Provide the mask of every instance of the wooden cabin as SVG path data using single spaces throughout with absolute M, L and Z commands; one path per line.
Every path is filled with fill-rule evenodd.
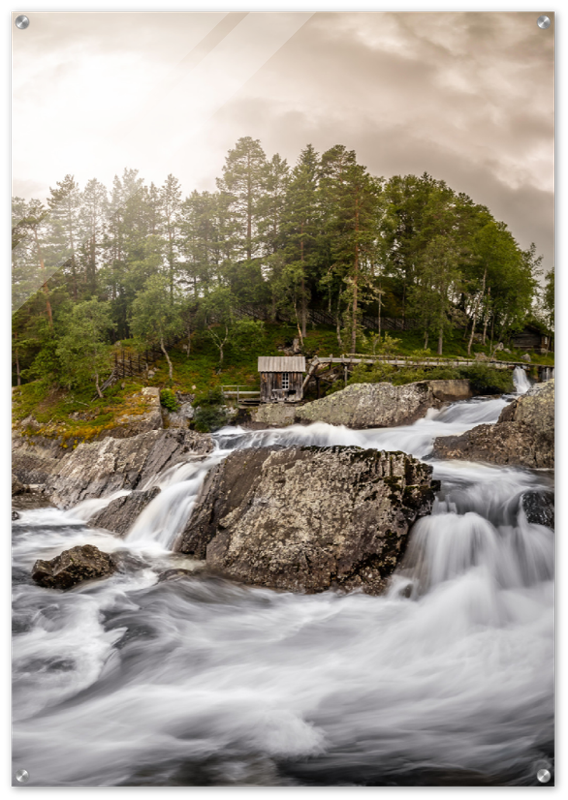
M 305 356 L 292 356 L 288 357 L 258 357 L 258 370 L 260 374 L 260 403 L 286 402 L 291 403 L 300 401 L 303 396 L 302 386 L 306 369 Z
M 551 337 L 540 330 L 535 326 L 529 324 L 521 331 L 514 334 L 511 338 L 511 346 L 515 348 L 527 351 L 535 351 L 542 354 L 553 351 L 553 342 Z

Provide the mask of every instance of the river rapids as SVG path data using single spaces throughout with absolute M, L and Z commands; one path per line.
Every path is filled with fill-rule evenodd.
M 204 462 L 181 464 L 151 479 L 163 490 L 139 516 L 124 540 L 85 526 L 85 520 L 111 499 L 89 500 L 66 512 L 55 509 L 23 512 L 13 527 L 13 768 L 29 772 L 28 786 L 63 786 L 537 785 L 536 771 L 552 770 L 554 726 L 553 645 L 554 535 L 547 527 L 528 523 L 519 501 L 524 492 L 552 487 L 549 473 L 431 458 L 433 439 L 494 421 L 514 395 L 496 399 L 476 398 L 433 412 L 411 426 L 387 429 L 351 430 L 322 423 L 254 432 L 231 426 L 215 434 L 216 449 Z M 384 597 L 371 597 L 361 593 L 304 595 L 244 587 L 199 573 L 199 564 L 171 551 L 207 470 L 234 449 L 276 444 L 347 445 L 405 451 L 431 463 L 442 484 L 432 515 L 415 523 L 406 555 Z M 127 571 L 65 593 L 37 587 L 29 577 L 33 562 L 86 542 L 107 551 L 128 550 Z M 184 580 L 157 582 L 160 573 L 173 567 L 197 570 Z M 515 376 L 518 393 L 528 388 L 524 374 Z

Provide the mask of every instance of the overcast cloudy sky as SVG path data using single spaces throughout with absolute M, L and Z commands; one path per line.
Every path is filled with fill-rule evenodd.
M 489 207 L 497 218 L 506 221 L 523 248 L 534 240 L 548 270 L 553 264 L 553 104 L 554 24 L 546 32 L 536 27 L 536 13 L 179 13 L 30 13 L 30 28 L 13 33 L 13 194 L 44 199 L 52 185 L 70 172 L 82 186 L 93 176 L 110 186 L 114 175 L 135 167 L 148 182 L 162 183 L 169 171 L 179 178 L 187 194 L 193 189 L 213 189 L 228 150 L 241 135 L 259 138 L 269 157 L 276 151 L 293 163 L 308 141 L 320 152 L 340 142 L 353 150 L 372 173 L 385 176 L 426 171 Z

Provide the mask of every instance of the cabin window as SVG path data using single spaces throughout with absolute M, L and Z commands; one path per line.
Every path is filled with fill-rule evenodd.
M 282 373 L 282 389 L 284 390 L 288 390 L 289 388 L 289 373 Z

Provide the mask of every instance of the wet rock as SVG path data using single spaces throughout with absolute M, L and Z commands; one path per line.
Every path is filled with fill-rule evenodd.
M 110 438 L 91 443 L 83 443 L 59 460 L 57 474 L 50 477 L 47 483 L 47 490 L 54 503 L 64 508 L 72 506 L 84 499 L 101 497 L 122 489 L 136 489 L 165 468 L 209 452 L 214 448 L 210 435 L 187 430 L 153 430 L 133 437 L 125 439 Z
M 353 384 L 340 391 L 297 408 L 295 416 L 297 421 L 308 422 L 320 421 L 336 425 L 344 425 L 351 428 L 392 427 L 411 424 L 424 416 L 429 408 L 439 408 L 445 402 L 466 399 L 472 396 L 468 380 L 435 380 L 417 382 L 396 386 L 385 382 L 373 384 Z
M 115 560 L 108 554 L 91 545 L 83 545 L 74 547 L 61 553 L 60 555 L 49 561 L 39 560 L 34 564 L 32 571 L 32 579 L 38 584 L 47 588 L 68 589 L 84 581 L 107 577 L 114 573 L 116 566 Z
M 186 578 L 188 576 L 192 576 L 194 573 L 194 571 L 185 569 L 181 569 L 170 569 L 163 572 L 159 575 L 158 579 L 158 583 L 170 582 Z
M 438 481 L 431 481 L 432 467 L 402 453 L 389 453 L 352 447 L 295 447 L 276 450 L 258 449 L 236 451 L 210 472 L 202 488 L 191 518 L 175 549 L 199 559 L 205 558 L 209 569 L 215 573 L 248 584 L 295 591 L 317 592 L 334 587 L 349 590 L 360 588 L 369 593 L 378 594 L 384 591 L 389 577 L 405 550 L 410 527 L 416 519 L 430 513 Z
M 554 412 L 554 379 L 545 383 L 535 384 L 528 392 L 503 409 L 496 425 L 480 425 L 461 435 L 436 438 L 434 442 L 433 453 L 437 458 L 460 459 L 504 465 L 554 469 L 554 437 L 555 433 Z
M 134 491 L 130 494 L 113 500 L 103 509 L 88 520 L 88 527 L 102 528 L 119 536 L 124 536 L 142 511 L 160 492 L 159 486 L 143 491 Z
M 47 496 L 40 492 L 30 491 L 12 498 L 12 508 L 19 510 L 31 510 L 45 508 L 52 508 L 54 505 Z
M 522 495 L 521 504 L 528 521 L 533 524 L 538 524 L 546 526 L 554 530 L 554 519 L 555 515 L 554 494 L 552 491 L 537 491 L 535 490 L 526 492 Z
M 22 494 L 26 490 L 26 486 L 22 482 L 18 480 L 17 476 L 12 475 L 12 484 L 11 493 L 13 498 L 15 495 Z
M 284 427 L 294 423 L 296 414 L 298 410 L 295 406 L 282 403 L 267 403 L 262 405 L 257 409 L 251 410 L 250 416 L 252 423 L 262 423 L 261 427 Z
M 45 484 L 52 475 L 57 472 L 63 452 L 56 443 L 54 447 L 44 446 L 43 442 L 37 442 L 28 441 L 22 437 L 14 436 L 12 443 L 12 473 L 23 485 L 38 484 Z
M 11 517 L 13 522 L 17 520 L 20 519 L 20 514 L 16 511 L 12 511 Z

